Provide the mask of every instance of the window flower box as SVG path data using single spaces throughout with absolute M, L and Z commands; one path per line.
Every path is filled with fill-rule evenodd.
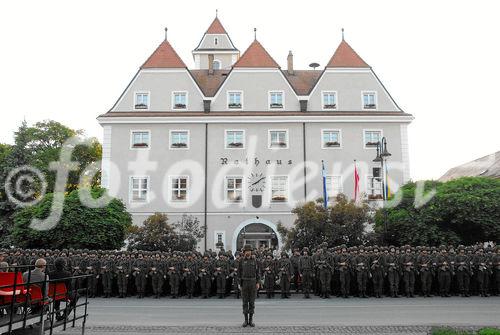
M 383 200 L 383 196 L 380 194 L 372 194 L 368 195 L 368 200 Z
M 230 108 L 238 109 L 242 108 L 242 107 L 241 103 L 229 103 L 228 106 Z
M 232 142 L 228 144 L 228 147 L 235 148 L 239 148 L 243 147 L 243 143 L 239 142 Z
M 177 143 L 172 143 L 172 147 L 177 148 L 185 148 L 187 147 L 187 143 L 181 142 L 175 142 Z
M 149 147 L 149 144 L 147 143 L 135 143 L 131 146 L 134 148 L 145 148 Z
M 217 242 L 216 245 L 216 247 L 220 249 L 223 248 L 224 245 L 223 242 Z
M 136 104 L 135 107 L 135 109 L 147 109 L 148 107 L 149 106 L 143 103 L 139 103 L 141 104 Z
M 174 106 L 175 109 L 186 109 L 186 104 L 178 103 L 177 102 Z
M 340 147 L 340 143 L 336 141 L 332 142 L 327 142 L 325 143 L 325 147 Z
M 270 106 L 270 108 L 283 108 L 283 104 L 281 103 L 271 103 Z
M 287 143 L 285 142 L 273 142 L 271 145 L 271 147 L 282 147 L 282 148 L 287 146 Z
M 366 109 L 374 109 L 376 108 L 376 104 L 365 104 L 364 107 Z
M 377 147 L 379 143 L 380 142 L 366 142 L 365 146 L 368 147 Z
M 272 197 L 272 201 L 281 202 L 283 202 L 287 200 L 285 196 L 281 196 L 277 195 Z
M 336 109 L 336 104 L 325 104 L 324 107 L 324 109 Z
M 242 197 L 239 195 L 237 196 L 235 196 L 229 199 L 231 202 L 240 202 L 242 201 Z
M 176 195 L 175 197 L 174 195 L 174 200 L 178 201 L 182 201 L 186 200 L 186 196 L 184 195 Z

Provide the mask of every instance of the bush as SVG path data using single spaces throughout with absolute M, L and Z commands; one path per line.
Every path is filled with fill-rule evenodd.
M 433 329 L 431 334 L 434 335 L 470 335 L 474 334 L 472 332 L 456 330 L 451 328 L 436 328 L 438 329 Z
M 46 231 L 40 231 L 29 228 L 33 218 L 44 219 L 48 217 L 51 209 L 54 194 L 48 194 L 36 205 L 19 210 L 14 217 L 14 227 L 12 236 L 16 246 L 23 248 L 33 248 L 56 249 L 70 248 L 81 249 L 85 248 L 92 249 L 118 249 L 123 246 L 126 232 L 131 225 L 131 217 L 121 200 L 113 199 L 103 208 L 90 208 L 81 204 L 77 190 L 65 195 L 61 219 L 54 228 Z M 103 195 L 105 190 L 96 188 L 91 191 L 92 198 L 97 198 Z
M 500 329 L 496 328 L 484 328 L 478 331 L 478 335 L 500 335 Z

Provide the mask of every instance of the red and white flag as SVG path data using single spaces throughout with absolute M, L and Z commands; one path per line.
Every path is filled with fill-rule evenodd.
M 354 200 L 356 203 L 359 192 L 359 179 L 360 179 L 357 168 L 356 161 L 354 161 L 355 168 L 354 171 Z

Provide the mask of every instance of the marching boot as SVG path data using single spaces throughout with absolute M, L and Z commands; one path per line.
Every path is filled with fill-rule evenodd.
M 248 322 L 248 314 L 245 313 L 244 316 L 244 321 L 242 325 L 242 327 L 247 327 L 249 323 Z
M 253 314 L 250 314 L 249 317 L 248 325 L 251 327 L 255 327 L 255 324 L 253 322 Z

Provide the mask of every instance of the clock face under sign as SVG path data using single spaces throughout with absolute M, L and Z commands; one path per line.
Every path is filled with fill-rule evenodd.
M 266 178 L 263 173 L 251 173 L 249 177 L 248 178 L 248 187 L 251 192 L 263 192 L 265 188 Z

